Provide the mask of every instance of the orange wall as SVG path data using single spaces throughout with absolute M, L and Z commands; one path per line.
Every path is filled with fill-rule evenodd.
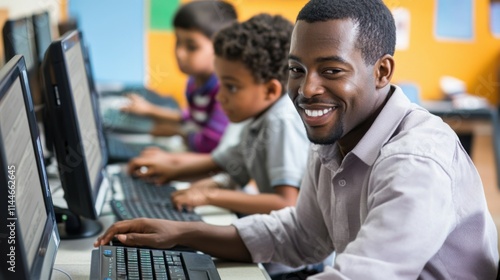
M 434 36 L 435 13 L 436 5 L 435 0 L 384 0 L 390 8 L 402 7 L 409 10 L 411 19 L 410 28 L 410 44 L 407 50 L 397 51 L 395 55 L 396 63 L 396 72 L 392 82 L 414 82 L 420 87 L 422 99 L 439 99 L 443 97 L 439 87 L 439 80 L 442 75 L 449 75 L 461 79 L 466 83 L 469 92 L 485 97 L 494 103 L 498 101 L 498 96 L 499 85 L 497 75 L 497 70 L 499 58 L 500 40 L 492 36 L 489 30 L 489 0 L 474 0 L 475 6 L 475 39 L 471 42 L 464 42 L 438 41 Z M 148 85 L 165 94 L 172 94 L 184 105 L 183 94 L 186 77 L 177 70 L 173 51 L 174 37 L 172 33 L 157 31 L 147 31 L 147 37 L 149 72 Z M 293 22 L 297 13 L 307 1 L 303 0 L 229 0 L 236 8 L 239 15 L 239 20 L 244 20 L 255 14 L 262 12 L 268 12 L 274 14 L 280 13 Z
M 155 31 L 147 30 L 147 35 L 148 63 L 146 76 L 148 74 L 147 86 L 152 88 L 163 94 L 174 96 L 183 107 L 186 103 L 184 97 L 185 84 L 187 77 L 178 70 L 175 60 L 174 52 L 175 38 L 172 32 L 160 31 Z M 245 20 L 258 13 L 267 12 L 273 14 L 280 14 L 294 22 L 296 16 L 299 11 L 307 1 L 303 0 L 272 0 L 268 1 L 256 0 L 227 0 L 234 5 L 238 13 L 239 20 Z M 190 1 L 183 0 L 182 3 Z
M 474 0 L 475 6 L 474 17 L 475 21 L 474 40 L 470 42 L 437 41 L 434 35 L 435 13 L 436 7 L 435 0 L 424 0 L 418 1 L 410 0 L 386 1 L 387 5 L 391 7 L 403 7 L 408 9 L 411 15 L 410 34 L 410 46 L 408 50 L 397 51 L 395 55 L 396 65 L 396 71 L 393 81 L 413 81 L 420 85 L 422 99 L 439 99 L 444 97 L 439 88 L 439 80 L 442 75 L 449 75 L 461 79 L 466 83 L 468 92 L 485 97 L 494 103 L 498 101 L 499 86 L 497 76 L 497 70 L 499 58 L 500 39 L 494 38 L 489 29 L 489 0 Z

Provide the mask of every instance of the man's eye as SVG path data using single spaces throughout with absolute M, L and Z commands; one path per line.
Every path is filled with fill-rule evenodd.
M 339 69 L 328 69 L 326 70 L 322 73 L 329 74 L 336 74 L 341 72 L 341 70 Z

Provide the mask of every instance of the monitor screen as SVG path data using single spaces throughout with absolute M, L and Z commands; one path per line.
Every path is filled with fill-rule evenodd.
M 43 60 L 45 52 L 52 41 L 51 27 L 50 22 L 49 14 L 46 10 L 45 12 L 38 13 L 33 15 L 32 18 L 34 30 L 35 39 L 37 56 L 38 62 L 40 65 Z
M 25 17 L 24 18 L 14 19 L 10 19 L 5 22 L 2 30 L 5 55 L 5 59 L 6 61 L 10 60 L 13 56 L 18 54 L 23 55 L 26 62 L 26 66 L 28 71 L 28 75 L 33 101 L 36 107 L 43 103 L 42 98 L 41 87 L 38 70 L 39 65 L 36 53 L 36 48 L 35 37 L 32 20 L 31 18 Z
M 0 246 L 4 247 L 0 258 L 4 259 L 2 267 L 1 279 L 49 279 L 51 274 L 59 242 L 59 238 L 48 185 L 33 107 L 29 92 L 26 67 L 23 58 L 19 55 L 14 57 L 0 70 L 0 189 L 4 200 L 1 204 L 4 208 L 0 216 L 7 226 L 1 227 L 0 236 L 6 238 L 5 242 L 0 241 Z
M 103 139 L 97 123 L 91 94 L 83 58 L 82 48 L 78 32 L 74 31 L 65 35 L 51 43 L 43 62 L 43 69 L 48 113 L 54 138 L 54 144 L 62 186 L 65 192 L 65 197 L 69 210 L 78 215 L 91 219 L 97 219 L 104 201 L 107 182 L 104 170 L 107 160 Z M 61 238 L 72 238 L 65 236 L 61 233 Z

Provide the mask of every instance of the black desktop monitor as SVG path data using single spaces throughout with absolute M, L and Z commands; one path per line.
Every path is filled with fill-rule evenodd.
M 52 41 L 51 27 L 49 15 L 50 14 L 46 11 L 38 13 L 32 15 L 32 19 L 34 31 L 36 47 L 37 57 L 38 63 L 41 64 L 43 60 L 45 52 Z
M 50 19 L 48 11 L 43 11 L 32 15 L 32 22 L 33 26 L 36 50 L 36 58 L 35 58 L 38 68 L 37 74 L 41 92 L 44 90 L 42 76 L 42 71 L 40 68 L 46 51 L 48 47 L 52 41 L 52 35 L 51 28 Z M 48 164 L 54 152 L 53 149 L 53 144 L 52 133 L 49 128 L 48 119 L 46 110 L 42 109 L 41 113 L 37 115 L 40 119 L 37 120 L 43 122 L 43 128 L 45 144 L 46 152 L 45 150 L 46 163 Z M 42 98 L 43 101 L 43 93 Z
M 85 68 L 80 37 L 78 31 L 73 31 L 52 42 L 47 51 L 42 65 L 45 84 L 45 92 L 47 112 L 52 126 L 55 152 L 58 164 L 59 173 L 69 211 L 78 221 L 76 229 L 73 222 L 66 223 L 65 235 L 60 229 L 61 238 L 75 238 L 96 235 L 102 228 L 96 220 L 105 201 L 106 194 L 109 184 L 105 172 L 105 167 L 107 160 L 107 155 L 101 131 L 97 122 Z
M 0 180 L 1 204 L 0 218 L 4 223 L 0 228 L 0 262 L 2 263 L 0 271 L 0 279 L 50 279 L 59 243 L 59 236 L 43 160 L 42 149 L 34 113 L 34 108 L 30 94 L 27 71 L 24 59 L 18 54 L 0 69 Z
M 23 55 L 26 62 L 26 66 L 31 90 L 32 98 L 38 112 L 38 108 L 43 103 L 41 90 L 42 86 L 40 83 L 38 70 L 39 66 L 36 50 L 35 35 L 31 17 L 25 17 L 23 18 L 7 20 L 4 25 L 2 31 L 5 56 L 5 61 L 9 61 L 13 56 L 18 54 Z

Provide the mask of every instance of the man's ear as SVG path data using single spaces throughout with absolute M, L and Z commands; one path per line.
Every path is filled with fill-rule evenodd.
M 391 82 L 392 76 L 394 72 L 394 68 L 395 64 L 394 59 L 391 55 L 387 54 L 386 54 L 377 61 L 374 67 L 376 88 L 378 89 L 382 88 L 386 86 Z
M 266 100 L 274 101 L 279 98 L 280 98 L 282 94 L 282 90 L 283 86 L 279 80 L 275 79 L 272 79 L 265 84 L 267 90 L 266 93 Z

